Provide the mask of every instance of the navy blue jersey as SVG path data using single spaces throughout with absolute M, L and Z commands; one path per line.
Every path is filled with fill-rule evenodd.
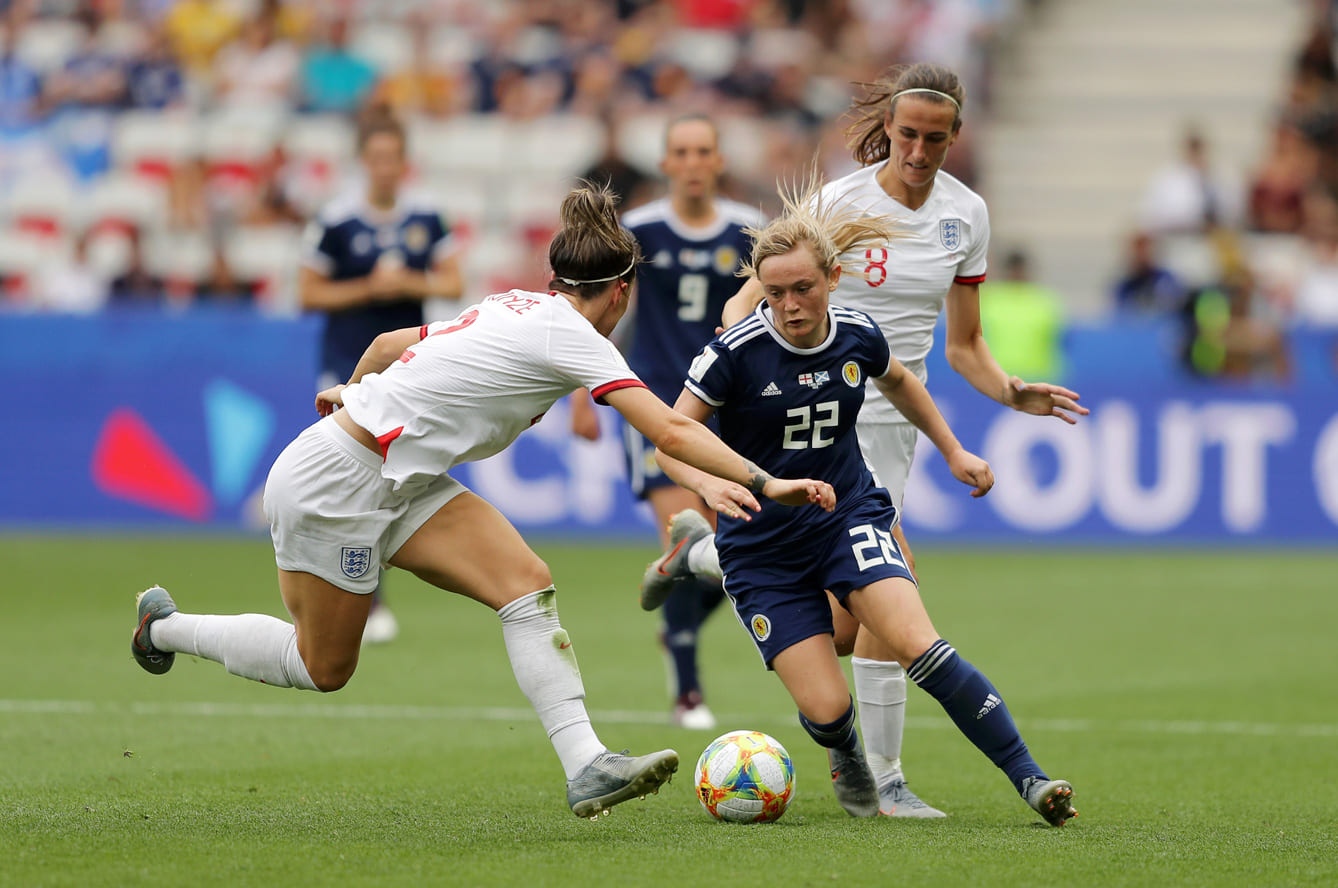
M 330 203 L 307 229 L 303 263 L 334 282 L 368 276 L 384 253 L 395 252 L 408 269 L 427 272 L 450 245 L 449 230 L 440 213 L 419 197 L 401 195 L 391 212 L 370 209 L 361 193 L 350 193 Z M 376 301 L 328 313 L 322 343 L 321 372 L 332 373 L 340 381 L 346 381 L 371 341 L 381 332 L 423 325 L 423 307 L 420 299 L 408 298 Z
M 789 344 L 772 324 L 770 309 L 763 302 L 753 314 L 714 340 L 693 359 L 684 386 L 716 410 L 722 439 L 736 451 L 777 477 L 822 479 L 833 485 L 839 502 L 831 515 L 812 505 L 790 508 L 759 497 L 763 509 L 748 522 L 719 515 L 717 541 L 723 563 L 731 550 L 782 552 L 786 561 L 804 559 L 805 542 L 825 546 L 827 531 L 841 523 L 846 513 L 874 492 L 887 493 L 878 488 L 861 452 L 855 432 L 866 380 L 887 373 L 891 353 L 879 328 L 866 313 L 833 306 L 829 308 L 830 332 L 824 343 L 806 350 Z
M 683 376 L 694 355 L 714 337 L 726 301 L 737 292 L 743 282 L 735 275 L 751 248 L 751 240 L 742 229 L 766 223 L 760 211 L 730 200 L 716 199 L 716 221 L 706 228 L 690 228 L 675 215 L 668 199 L 660 199 L 626 213 L 622 222 L 637 239 L 646 261 L 639 267 L 633 337 L 628 354 L 629 365 L 656 395 L 672 405 L 681 391 Z

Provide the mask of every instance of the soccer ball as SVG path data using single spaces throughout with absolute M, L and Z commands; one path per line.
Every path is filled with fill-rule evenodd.
M 727 733 L 713 740 L 702 753 L 696 765 L 697 794 L 702 806 L 715 818 L 731 822 L 750 823 L 775 821 L 783 815 L 794 792 L 795 778 L 792 760 L 785 748 L 774 738 L 762 732 L 741 730 Z

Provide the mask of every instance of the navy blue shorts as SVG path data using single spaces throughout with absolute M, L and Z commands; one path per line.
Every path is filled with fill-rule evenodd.
M 851 591 L 894 576 L 915 581 L 892 533 L 898 512 L 883 496 L 867 497 L 821 541 L 803 540 L 803 548 L 813 552 L 805 570 L 774 566 L 764 553 L 736 552 L 721 555 L 725 586 L 740 620 L 749 633 L 769 669 L 775 656 L 785 649 L 814 635 L 833 634 L 834 630 L 827 590 L 843 603 Z

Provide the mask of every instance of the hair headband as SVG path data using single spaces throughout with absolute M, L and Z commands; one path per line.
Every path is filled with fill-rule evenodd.
M 579 286 L 587 284 L 606 282 L 616 280 L 621 278 L 631 271 L 636 265 L 635 257 L 627 268 L 623 272 L 610 276 L 597 279 L 579 281 L 564 277 L 559 276 L 558 279 L 569 286 Z
M 954 105 L 960 114 L 961 108 L 960 104 L 954 97 L 947 93 L 935 89 L 927 88 L 909 88 L 896 93 L 892 96 L 890 101 L 894 102 L 900 96 L 913 93 L 927 93 L 936 95 L 946 99 Z

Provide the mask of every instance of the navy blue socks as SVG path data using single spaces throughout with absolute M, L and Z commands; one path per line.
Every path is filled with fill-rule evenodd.
M 961 657 L 945 640 L 939 639 L 907 669 L 908 677 L 938 701 L 964 735 L 1007 775 L 1021 794 L 1024 781 L 1030 777 L 1046 777 L 1029 752 L 999 692 L 979 670 Z
M 826 748 L 834 748 L 849 752 L 856 750 L 859 743 L 858 735 L 856 731 L 856 716 L 853 698 L 845 713 L 834 721 L 827 723 L 816 723 L 811 721 L 800 712 L 799 717 L 800 724 L 818 744 Z

